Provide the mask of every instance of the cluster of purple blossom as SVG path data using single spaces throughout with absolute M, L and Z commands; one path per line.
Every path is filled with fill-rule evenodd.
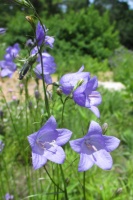
M 111 169 L 112 165 L 112 158 L 110 152 L 117 148 L 120 141 L 116 137 L 103 135 L 101 126 L 97 122 L 91 121 L 89 129 L 86 135 L 82 138 L 77 139 L 69 142 L 72 149 L 80 155 L 80 159 L 78 169 L 78 171 L 85 171 L 92 167 L 94 163 L 101 168 L 105 170 Z M 72 133 L 69 129 L 57 129 L 57 124 L 55 119 L 52 115 L 48 120 L 42 127 L 40 130 L 28 136 L 28 140 L 32 149 L 32 158 L 33 168 L 37 169 L 41 167 L 46 164 L 47 160 L 60 164 L 64 163 L 65 157 L 65 153 L 62 147 L 65 144 L 70 140 Z M 66 95 L 74 100 L 74 102 L 80 106 L 85 107 L 91 110 L 99 119 L 100 113 L 97 107 L 101 102 L 102 100 L 100 93 L 96 91 L 98 86 L 98 82 L 97 77 L 90 78 L 90 72 L 83 72 L 84 67 L 82 66 L 77 73 L 73 73 L 67 74 L 62 77 L 59 82 L 59 88 L 60 92 Z M 42 53 L 43 63 L 43 71 L 39 55 L 37 60 L 39 63 L 34 70 L 38 78 L 43 78 L 47 84 L 51 83 L 51 79 L 50 74 L 54 73 L 56 69 L 56 66 L 54 62 L 54 58 L 45 52 Z M 38 23 L 36 31 L 36 40 L 38 45 L 32 50 L 32 54 L 38 53 L 38 46 L 42 45 L 43 43 L 47 44 L 51 47 L 53 47 L 54 38 L 50 37 L 46 38 L 45 33 L 45 27 L 42 27 L 40 23 Z
M 10 200 L 14 199 L 14 196 L 8 193 L 6 193 L 6 195 L 4 197 L 5 200 Z
M 96 122 L 92 121 L 88 130 L 87 134 L 82 138 L 77 139 L 69 142 L 72 149 L 80 155 L 80 159 L 78 169 L 78 171 L 86 171 L 95 164 L 101 168 L 105 170 L 111 169 L 112 165 L 112 158 L 110 152 L 117 148 L 120 141 L 116 137 L 103 135 L 101 126 Z M 32 149 L 32 161 L 34 169 L 38 169 L 39 168 L 46 164 L 47 160 L 60 164 L 64 163 L 65 157 L 65 153 L 62 147 L 65 144 L 70 140 L 72 133 L 69 129 L 57 129 L 57 124 L 55 119 L 52 115 L 48 120 L 43 126 L 40 130 L 28 136 L 28 140 Z M 98 86 L 98 82 L 97 77 L 90 78 L 90 72 L 83 72 L 85 66 L 82 66 L 78 72 L 72 73 L 67 74 L 61 77 L 59 81 L 59 88 L 60 92 L 66 95 L 70 98 L 72 98 L 74 102 L 80 106 L 85 107 L 92 111 L 99 119 L 100 113 L 97 107 L 101 102 L 102 100 L 100 93 L 96 91 Z M 26 43 L 33 47 L 31 51 L 30 59 L 36 55 L 36 59 L 37 65 L 34 69 L 35 74 L 39 79 L 43 79 L 47 84 L 51 84 L 52 80 L 50 75 L 56 71 L 56 65 L 52 56 L 46 52 L 41 52 L 42 56 L 40 58 L 40 51 L 43 45 L 47 45 L 52 48 L 53 47 L 54 39 L 53 37 L 47 36 L 47 30 L 39 21 L 36 28 L 36 38 L 33 42 L 31 39 Z M 6 55 L 4 56 L 4 60 L 0 62 L 1 72 L 1 76 L 7 76 L 11 77 L 16 68 L 14 61 L 18 54 L 20 49 L 18 44 L 15 45 L 6 49 Z
M 46 34 L 48 30 L 38 22 L 36 29 L 36 41 L 35 41 L 37 45 L 32 49 L 31 54 L 32 56 L 37 54 L 37 65 L 34 70 L 35 74 L 36 74 L 37 78 L 42 79 L 43 79 L 44 76 L 44 79 L 47 84 L 51 84 L 52 83 L 51 74 L 55 73 L 56 69 L 56 65 L 54 61 L 54 58 L 49 54 L 46 51 L 42 52 L 42 55 L 43 69 L 42 68 L 41 59 L 38 53 L 38 50 L 39 52 L 41 46 L 45 44 L 46 45 L 47 45 L 51 48 L 53 48 L 54 38 L 50 36 L 46 35 Z
M 15 63 L 14 62 L 15 58 L 18 56 L 20 49 L 19 44 L 17 43 L 12 46 L 9 46 L 6 50 L 6 54 L 4 56 L 4 60 L 0 61 L 0 67 L 1 69 L 0 76 L 3 77 L 7 76 L 11 78 L 13 74 L 16 70 L 17 68 Z
M 27 60 L 26 58 L 26 63 L 28 67 L 31 61 L 29 60 L 34 59 L 35 54 L 37 58 L 36 60 L 37 64 L 35 68 L 34 69 L 35 75 L 36 73 L 37 78 L 42 79 L 44 75 L 45 82 L 48 84 L 51 84 L 52 82 L 51 76 L 50 75 L 54 73 L 56 70 L 56 65 L 54 61 L 54 58 L 49 54 L 46 51 L 42 52 L 42 56 L 43 68 L 42 70 L 41 63 L 41 59 L 38 53 L 38 52 L 43 44 L 47 45 L 51 48 L 53 47 L 54 39 L 54 38 L 47 35 L 46 34 L 48 30 L 38 22 L 36 29 L 36 38 L 33 42 L 30 38 L 26 43 L 26 45 L 32 47 L 32 46 L 35 48 L 32 48 L 31 53 L 31 54 Z M 17 69 L 15 62 L 14 64 L 14 60 L 18 55 L 20 50 L 19 43 L 18 45 L 17 43 L 12 46 L 11 46 L 6 49 L 6 53 L 4 57 L 4 60 L 0 61 L 0 70 L 1 68 L 0 76 L 3 77 L 7 76 L 11 78 L 13 74 Z M 6 29 L 1 28 L 0 31 L 2 35 Z M 26 72 L 28 71 L 27 69 Z M 23 79 L 23 74 L 22 77 Z

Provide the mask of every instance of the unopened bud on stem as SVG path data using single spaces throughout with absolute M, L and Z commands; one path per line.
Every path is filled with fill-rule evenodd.
M 27 7 L 32 8 L 31 4 L 29 3 L 25 0 L 13 0 L 14 2 L 20 5 L 26 6 Z
M 35 22 L 33 17 L 31 16 L 26 16 L 26 20 L 30 23 L 33 28 L 35 28 Z
M 105 122 L 102 126 L 103 134 L 105 134 L 108 128 L 108 124 L 106 123 Z

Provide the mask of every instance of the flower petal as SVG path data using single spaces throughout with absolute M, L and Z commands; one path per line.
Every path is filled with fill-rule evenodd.
M 46 157 L 33 153 L 32 154 L 32 161 L 33 167 L 35 170 L 40 168 L 44 165 L 45 165 L 47 161 Z
M 112 167 L 113 162 L 112 159 L 111 155 L 105 150 L 103 149 L 99 151 L 96 151 L 95 154 L 94 152 L 92 156 L 95 164 L 99 167 L 103 169 L 104 170 L 110 170 Z
M 85 138 L 78 138 L 80 139 L 73 140 L 69 142 L 71 147 L 75 152 L 80 153 L 81 149 L 81 145 L 84 139 Z
M 40 133 L 45 131 L 48 132 L 52 130 L 52 131 L 56 129 L 57 128 L 57 124 L 55 119 L 52 115 L 47 121 L 38 132 Z
M 37 136 L 37 132 L 34 133 L 28 136 L 27 137 L 31 147 L 33 147 L 35 143 Z
M 77 73 L 79 73 L 83 71 L 84 69 L 84 65 L 82 65 L 80 69 L 79 69 Z
M 53 48 L 54 38 L 50 36 L 46 36 L 45 39 L 45 44 L 49 45 L 52 49 Z
M 82 92 L 83 87 L 84 89 L 84 85 L 83 85 L 79 87 L 73 92 L 73 99 L 75 102 L 77 104 L 84 107 L 85 105 L 86 100 L 86 96 L 85 96 L 84 92 Z
M 95 76 L 89 80 L 87 84 L 87 89 L 89 92 L 97 89 L 98 85 L 98 81 L 96 76 Z
M 100 118 L 100 114 L 99 110 L 96 106 L 92 106 L 89 108 L 96 116 L 96 117 Z
M 72 133 L 70 130 L 66 129 L 56 129 L 58 133 L 58 138 L 57 136 L 56 143 L 57 145 L 61 146 L 67 143 L 71 137 Z
M 44 26 L 44 30 L 41 24 L 40 23 L 39 21 L 36 28 L 36 38 L 39 46 L 42 46 L 40 45 L 44 42 L 45 36 L 45 31 L 44 33 L 45 28 Z
M 99 92 L 95 91 L 91 91 L 93 92 L 89 95 L 90 105 L 91 106 L 95 106 L 100 104 L 102 100 L 102 98 Z
M 60 87 L 63 92 L 63 93 L 67 95 L 71 93 L 74 87 L 79 82 L 77 81 L 83 80 L 85 84 L 87 82 L 90 77 L 90 73 L 88 72 L 82 72 L 83 68 L 82 66 L 79 71 L 74 73 L 64 74 L 66 75 L 62 76 L 59 82 L 61 86 Z
M 63 149 L 61 148 L 63 147 L 57 146 L 56 147 L 56 151 L 53 151 L 52 153 L 51 149 L 53 148 L 48 149 L 50 150 L 45 151 L 45 157 L 49 160 L 56 163 L 61 164 L 64 162 L 65 158 L 65 153 Z
M 85 137 L 85 139 L 87 135 L 87 137 L 92 135 L 92 136 L 96 135 L 100 136 L 98 135 L 102 136 L 102 129 L 100 125 L 96 122 L 95 121 L 91 121 L 88 131 L 88 133 Z
M 119 146 L 120 140 L 118 138 L 111 136 L 103 136 L 104 138 L 107 151 L 110 152 L 114 150 Z
M 44 75 L 44 79 L 46 83 L 47 84 L 51 84 L 52 83 L 52 79 L 50 75 L 48 74 L 46 75 Z
M 3 77 L 7 76 L 11 78 L 14 72 L 8 69 L 5 69 L 1 70 L 1 77 Z
M 82 154 L 81 152 L 80 157 L 80 159 L 78 167 L 78 171 L 81 171 L 79 172 L 84 171 L 85 171 L 89 169 L 93 166 L 94 163 L 91 157 L 92 156 L 90 156 L 86 154 Z
M 0 28 L 0 34 L 4 34 L 6 31 L 6 29 L 4 28 Z

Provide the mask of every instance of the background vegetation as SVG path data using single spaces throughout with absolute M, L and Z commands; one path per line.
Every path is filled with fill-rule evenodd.
M 49 53 L 54 56 L 58 66 L 57 73 L 59 77 L 65 73 L 77 71 L 83 63 L 85 66 L 85 71 L 90 71 L 92 75 L 97 75 L 100 80 L 111 80 L 120 82 L 124 84 L 126 89 L 120 92 L 110 91 L 99 88 L 103 98 L 103 102 L 99 107 L 101 114 L 101 118 L 98 122 L 102 125 L 106 121 L 109 126 L 107 134 L 117 136 L 121 141 L 120 147 L 116 151 L 112 153 L 114 165 L 112 170 L 106 172 L 94 167 L 86 173 L 86 179 L 87 199 L 105 200 L 109 200 L 113 199 L 118 200 L 133 199 L 133 139 L 133 61 L 132 63 L 133 55 L 133 11 L 129 8 L 127 3 L 116 0 L 95 0 L 92 6 L 89 1 L 83 0 L 64 1 L 58 0 L 31 0 L 36 8 L 43 22 L 49 30 L 49 34 L 55 37 L 54 49 L 48 49 Z M 6 102 L 1 92 L 0 109 L 3 113 L 0 117 L 0 139 L 4 141 L 5 145 L 3 150 L 0 154 L 0 199 L 8 192 L 13 193 L 16 199 L 47 199 L 53 200 L 52 194 L 57 192 L 47 176 L 44 169 L 33 171 L 31 167 L 30 151 L 26 137 L 40 128 L 41 124 L 45 121 L 45 111 L 43 108 L 44 103 L 42 97 L 37 101 L 34 96 L 27 95 L 25 103 L 21 99 L 21 90 L 19 101 L 14 101 Z M 1 47 L 0 54 L 0 58 L 3 59 L 5 49 L 10 45 L 18 42 L 24 50 L 20 53 L 22 57 L 26 55 L 27 51 L 25 44 L 28 38 L 33 38 L 33 34 L 29 24 L 25 19 L 25 14 L 30 16 L 31 10 L 19 7 L 15 4 L 5 0 L 5 3 L 0 2 L 0 27 L 7 27 L 7 32 L 4 36 L 0 36 L 0 43 Z M 79 136 L 87 131 L 88 127 L 88 119 L 96 120 L 93 114 L 89 114 L 86 110 L 78 108 L 71 101 L 66 105 L 65 120 L 65 126 Z M 77 200 L 77 196 L 82 200 L 82 189 L 80 181 L 76 181 L 83 179 L 82 175 L 74 171 L 77 166 L 77 161 L 73 165 L 69 165 L 75 157 L 74 153 L 69 151 L 69 147 L 66 146 L 67 159 L 66 164 L 63 165 L 66 175 L 70 200 Z M 54 115 L 57 120 L 60 119 L 62 107 L 59 103 L 57 95 L 53 93 L 53 103 L 50 109 L 54 108 Z M 55 172 L 56 166 L 50 163 L 46 166 L 57 182 L 60 182 L 60 178 L 56 180 Z M 111 72 L 112 77 L 106 77 L 106 72 Z M 59 194 L 59 199 L 63 199 L 62 194 Z M 79 121 L 81 121 L 81 125 L 79 128 Z M 51 189 L 54 193 L 50 193 Z

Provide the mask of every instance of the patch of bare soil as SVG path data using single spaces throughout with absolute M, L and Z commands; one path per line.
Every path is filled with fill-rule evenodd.
M 98 76 L 99 80 L 104 82 L 104 81 L 108 82 L 106 81 L 113 81 L 113 72 L 112 71 L 108 71 L 106 72 L 98 72 Z
M 21 82 L 18 78 L 19 76 L 18 72 L 15 72 L 13 76 L 11 77 L 13 78 L 7 78 L 9 77 L 4 78 L 0 78 L 0 88 L 2 89 L 2 93 L 3 93 L 7 101 L 9 101 L 16 100 L 20 98 L 24 98 L 24 91 L 23 91 L 23 95 L 20 95 L 20 91 L 22 91 L 23 89 L 22 80 Z M 36 89 L 37 89 L 37 85 L 34 79 L 31 79 L 28 83 L 28 92 L 30 96 L 33 96 Z M 40 94 L 43 90 L 43 87 L 42 80 L 39 80 L 39 88 Z M 52 77 L 53 81 L 57 81 L 57 80 L 56 76 L 54 76 Z M 4 99 L 3 98 L 2 94 L 0 94 L 0 100 Z M 51 86 L 50 87 L 49 85 L 48 90 L 51 90 Z

